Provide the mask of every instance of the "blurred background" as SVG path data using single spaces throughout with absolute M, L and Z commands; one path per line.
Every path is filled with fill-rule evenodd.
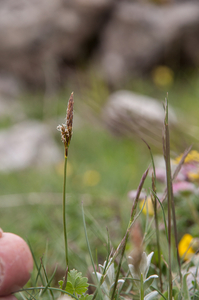
M 150 163 L 150 153 L 142 138 L 150 145 L 154 155 L 162 156 L 162 126 L 164 117 L 163 102 L 168 93 L 170 110 L 171 148 L 173 156 L 180 154 L 191 144 L 198 151 L 199 122 L 199 0 L 36 0 L 5 0 L 0 2 L 0 205 L 0 225 L 4 231 L 12 231 L 30 242 L 36 257 L 41 257 L 47 250 L 50 272 L 58 262 L 57 279 L 61 278 L 64 271 L 61 266 L 64 260 L 64 249 L 62 225 L 62 197 L 64 148 L 56 127 L 64 122 L 67 104 L 71 92 L 74 91 L 75 107 L 73 137 L 69 151 L 67 191 L 67 219 L 69 235 L 71 265 L 85 273 L 90 262 L 84 236 L 81 207 L 83 202 L 92 249 L 99 259 L 106 253 L 107 227 L 114 247 L 116 246 L 126 230 L 132 203 L 128 196 L 129 191 L 137 188 L 142 175 Z M 149 178 L 146 187 L 151 185 Z

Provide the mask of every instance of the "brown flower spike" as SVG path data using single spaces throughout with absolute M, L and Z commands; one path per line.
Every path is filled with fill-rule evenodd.
M 72 136 L 72 132 L 73 116 L 73 107 L 74 105 L 73 92 L 72 92 L 69 99 L 68 104 L 66 115 L 66 120 L 65 124 L 59 125 L 57 126 L 57 130 L 61 132 L 61 139 L 64 144 L 65 150 L 65 157 L 69 156 L 68 155 L 68 150 Z

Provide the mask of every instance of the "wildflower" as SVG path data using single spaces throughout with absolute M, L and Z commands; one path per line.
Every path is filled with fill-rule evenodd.
M 185 181 L 180 181 L 178 182 L 174 182 L 173 185 L 173 193 L 175 196 L 179 194 L 180 193 L 184 193 L 188 194 L 191 193 L 195 193 L 196 191 L 195 185 L 193 183 Z
M 166 181 L 166 173 L 165 169 L 161 168 L 157 168 L 156 171 L 156 179 L 160 182 L 165 183 Z
M 146 216 L 148 212 L 149 216 L 153 216 L 154 214 L 154 210 L 152 200 L 150 196 L 148 196 L 146 200 L 146 203 L 145 200 L 146 199 L 143 199 L 141 200 L 139 206 L 141 210 L 142 208 L 143 207 L 142 213 L 143 212 Z M 142 206 L 144 205 L 144 207 Z M 145 205 L 144 203 L 145 202 Z
M 195 151 L 197 150 L 192 150 L 186 157 L 179 173 L 176 178 L 176 181 L 187 181 L 194 182 L 199 181 L 199 152 Z M 174 164 L 178 164 L 180 161 L 182 157 L 182 154 L 173 161 Z
M 191 150 L 193 151 L 190 151 L 188 155 L 186 157 L 184 163 L 187 164 L 185 163 L 195 162 L 199 163 L 199 152 L 195 150 Z M 179 163 L 183 155 L 181 153 L 181 155 L 177 157 L 174 161 L 177 165 Z
M 199 174 L 197 169 L 197 172 L 189 172 L 187 173 L 188 179 L 192 182 L 199 181 Z
M 86 186 L 95 186 L 100 182 L 101 178 L 100 173 L 98 171 L 94 170 L 88 170 L 84 173 L 83 177 L 83 181 Z
M 184 259 L 185 260 L 189 260 L 194 255 L 195 251 L 192 246 L 194 241 L 193 237 L 189 234 L 184 234 L 178 245 L 178 249 L 180 257 Z
M 173 84 L 174 78 L 174 73 L 170 68 L 166 66 L 160 65 L 153 69 L 152 74 L 152 79 L 155 84 L 159 87 L 167 87 Z

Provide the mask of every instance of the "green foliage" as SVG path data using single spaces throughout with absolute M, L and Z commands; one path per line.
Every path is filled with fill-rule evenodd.
M 91 300 L 93 297 L 93 295 L 81 295 L 79 299 L 82 300 Z
M 105 224 L 109 229 L 109 235 L 113 238 L 110 242 L 114 250 L 124 236 L 128 219 L 128 215 L 133 203 L 127 200 L 127 192 L 137 186 L 142 173 L 148 164 L 150 157 L 147 149 L 139 141 L 112 137 L 100 127 L 83 124 L 74 129 L 74 135 L 71 146 L 69 163 L 72 171 L 67 180 L 67 191 L 68 195 L 66 212 L 68 225 L 69 246 L 73 244 L 73 251 L 69 248 L 70 264 L 79 270 L 72 270 L 68 273 L 65 291 L 73 295 L 77 299 L 83 300 L 100 299 L 106 300 L 117 299 L 138 299 L 134 287 L 142 288 L 142 299 L 147 300 L 151 299 L 168 300 L 168 266 L 167 211 L 168 207 L 166 201 L 161 203 L 156 194 L 156 199 L 161 207 L 158 211 L 161 255 L 162 259 L 160 265 L 157 264 L 158 258 L 155 252 L 147 279 L 142 272 L 135 280 L 128 270 L 128 260 L 122 261 L 122 273 L 118 272 L 119 278 L 116 282 L 118 265 L 114 263 L 102 272 L 97 274 L 99 280 L 96 284 L 96 295 L 84 295 L 88 290 L 88 279 L 82 276 L 81 270 L 85 274 L 88 269 L 86 263 L 90 259 L 86 249 L 79 204 L 83 201 L 85 205 L 85 221 L 88 225 L 88 237 L 91 242 L 91 253 L 97 250 L 100 263 L 105 256 L 108 261 L 110 251 L 106 254 L 106 246 L 104 241 L 105 231 Z M 58 165 L 53 169 L 42 168 L 38 169 L 34 168 L 8 174 L 0 173 L 0 188 L 2 196 L 2 205 L 0 215 L 2 226 L 5 230 L 14 232 L 25 238 L 28 237 L 34 246 L 35 258 L 41 256 L 45 248 L 46 240 L 49 240 L 49 250 L 47 264 L 48 273 L 52 272 L 55 264 L 62 265 L 64 253 L 60 230 L 62 225 L 60 219 L 62 211 L 60 202 L 62 187 L 62 175 Z M 198 195 L 190 195 L 180 194 L 174 198 L 178 222 L 177 225 L 181 236 L 187 232 L 198 238 Z M 173 281 L 172 294 L 172 299 L 179 300 L 197 300 L 199 291 L 196 275 L 191 288 L 187 283 L 187 273 L 183 276 L 182 285 L 178 276 L 176 258 L 176 246 L 171 239 L 171 263 Z M 29 117 L 45 121 L 56 118 L 65 112 L 65 95 L 48 106 L 47 112 L 42 96 L 32 104 L 26 100 L 26 112 Z M 197 108 L 199 91 L 197 83 L 197 95 L 193 95 L 193 90 L 182 84 L 171 89 L 172 105 L 178 107 L 180 101 L 185 112 L 189 112 L 193 118 L 192 122 L 198 126 L 199 114 Z M 31 282 L 28 286 L 33 293 L 24 295 L 23 299 L 49 299 L 45 296 L 55 293 L 52 299 L 57 299 L 60 295 L 61 289 L 51 287 L 58 279 L 54 282 L 46 278 L 41 282 L 43 277 L 40 266 L 37 271 L 38 273 L 34 282 L 39 287 L 31 288 Z M 140 213 L 139 220 L 143 237 L 142 251 L 149 253 L 157 249 L 153 227 L 154 221 L 153 217 Z M 109 89 L 102 91 L 103 98 L 93 91 L 84 95 L 88 100 L 84 102 L 95 110 L 98 119 Z M 99 182 L 95 185 L 89 185 L 85 178 L 86 171 L 94 171 L 98 172 Z M 145 89 L 144 93 L 153 97 L 164 98 L 162 91 L 155 92 L 156 87 L 152 87 L 150 81 L 149 90 Z M 159 273 L 159 269 L 162 269 L 163 289 L 161 289 L 157 277 L 154 273 Z M 189 265 L 182 263 L 182 270 L 189 273 Z M 127 245 L 127 256 L 132 250 L 132 244 L 130 241 Z M 132 90 L 143 93 L 143 86 L 135 88 L 131 86 Z M 90 104 L 93 94 L 97 97 L 94 107 Z M 114 295 L 112 293 L 115 281 L 118 285 Z M 7 119 L 0 124 L 2 128 L 7 126 Z M 165 186 L 157 186 L 158 191 L 163 192 Z M 153 153 L 160 153 L 161 149 L 153 149 Z M 152 186 L 148 178 L 145 187 Z M 190 264 L 197 267 L 197 263 L 193 259 Z M 197 127 L 193 133 L 197 139 Z M 63 281 L 59 281 L 60 288 L 62 289 Z M 198 182 L 194 182 L 196 189 L 198 189 Z M 37 193 L 32 199 L 31 192 Z M 85 120 L 85 109 L 82 114 Z M 182 142 L 180 135 L 176 137 Z M 46 294 L 42 294 L 42 287 Z M 185 144 L 190 144 L 188 140 Z M 12 199 L 10 194 L 14 194 Z M 31 292 L 27 288 L 27 293 Z
M 83 277 L 82 278 L 82 273 L 77 271 L 77 270 L 74 269 L 69 272 L 68 271 L 67 279 L 67 283 L 65 289 L 68 292 L 74 295 L 78 295 L 83 296 L 79 299 L 84 300 L 89 300 L 89 298 L 84 298 L 83 294 L 87 291 L 89 284 L 87 283 L 88 279 L 89 278 Z M 63 283 L 62 279 L 61 281 L 60 279 L 59 284 L 59 285 L 62 290 Z

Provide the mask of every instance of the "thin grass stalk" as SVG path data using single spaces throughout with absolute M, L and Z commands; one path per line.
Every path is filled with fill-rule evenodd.
M 65 156 L 64 165 L 64 173 L 63 192 L 63 222 L 65 249 L 65 254 L 66 266 L 70 271 L 69 267 L 68 248 L 67 233 L 66 214 L 66 193 L 67 165 L 68 151 L 72 136 L 73 116 L 73 109 L 74 103 L 73 96 L 73 92 L 72 92 L 69 99 L 67 108 L 66 117 L 65 123 L 61 125 L 57 126 L 57 131 L 58 129 L 61 133 L 61 139 L 64 144 L 64 158 Z
M 43 264 L 42 258 L 39 260 L 41 260 L 41 264 L 44 274 L 46 280 L 46 284 L 45 288 L 42 292 L 42 294 L 45 290 L 46 292 L 46 285 L 47 287 L 49 282 L 46 270 Z M 51 291 L 53 290 L 48 290 L 48 291 L 51 296 L 53 300 L 55 299 L 54 296 L 53 292 Z
M 41 262 L 39 267 L 38 264 L 32 248 L 30 241 L 28 239 L 28 244 L 32 255 L 33 257 L 34 263 L 36 267 L 37 271 L 37 277 L 36 275 L 35 286 L 39 277 L 40 277 L 40 278 L 42 285 L 45 285 L 43 278 L 41 274 Z
M 111 299 L 112 300 L 114 299 L 117 287 L 117 285 L 118 281 L 121 268 L 122 262 L 124 255 L 125 250 L 127 241 L 128 239 L 129 234 L 127 232 L 126 235 L 125 242 L 122 249 L 122 251 L 121 256 L 118 267 L 116 276 L 114 285 L 112 294 Z
M 137 190 L 136 196 L 132 207 L 130 218 L 130 221 L 126 232 L 124 237 L 119 245 L 116 250 L 112 258 L 112 261 L 114 261 L 122 248 L 122 251 L 118 267 L 117 271 L 114 285 L 112 294 L 111 299 L 112 300 L 114 299 L 117 287 L 119 276 L 121 268 L 122 262 L 126 247 L 127 242 L 130 232 L 131 229 L 134 222 L 135 214 L 136 214 L 136 210 L 140 194 L 144 184 L 146 178 L 148 174 L 149 168 L 144 172 Z
M 22 293 L 19 293 L 21 296 L 23 300 L 27 300 L 31 299 L 32 300 L 32 299 L 37 300 L 37 298 L 35 298 L 32 294 L 27 291 L 26 292 L 30 297 L 29 299 L 26 295 L 25 297 Z M 39 293 L 38 292 L 38 294 L 39 294 Z
M 41 296 L 43 295 L 48 288 L 49 286 L 50 288 L 50 285 L 54 277 L 57 270 L 57 265 L 56 268 L 55 268 L 53 273 L 50 279 L 48 281 L 48 277 L 47 279 L 47 283 L 45 289 L 42 291 Z M 53 298 L 54 300 L 54 296 L 52 292 Z
M 175 243 L 176 249 L 176 253 L 178 264 L 179 274 L 181 285 L 182 283 L 181 263 L 178 249 L 177 224 L 176 221 L 175 206 L 173 194 L 173 191 L 172 182 L 176 175 L 179 171 L 181 167 L 181 165 L 179 164 L 173 177 L 172 177 L 171 173 L 170 158 L 170 140 L 169 136 L 168 119 L 168 102 L 167 98 L 165 102 L 166 116 L 165 134 L 166 136 L 166 152 L 167 164 L 166 162 L 167 167 L 167 171 L 169 183 L 169 196 L 171 201 L 172 215 L 174 231 Z M 182 163 L 183 163 L 186 156 L 188 154 L 191 149 L 191 147 L 189 147 L 189 149 L 184 152 Z
M 172 182 L 174 181 L 178 174 L 183 164 L 185 159 L 191 150 L 192 146 L 189 147 L 189 148 L 184 151 L 186 152 L 184 152 L 182 157 L 173 174 L 172 178 Z M 167 196 L 167 188 L 166 188 L 161 199 L 160 198 L 161 203 L 163 203 Z
M 87 233 L 85 217 L 83 205 L 83 202 L 82 204 L 82 214 L 84 230 L 87 246 L 89 253 L 93 269 L 98 285 L 98 286 L 95 291 L 93 295 L 93 296 L 92 300 L 94 300 L 96 297 L 98 293 L 98 291 L 105 278 L 106 277 L 102 278 L 104 277 L 102 276 L 99 282 L 96 272 L 96 270 L 94 260 L 92 254 L 89 241 Z
M 157 200 L 155 194 L 156 196 L 156 175 L 154 159 L 152 153 L 151 149 L 147 142 L 143 140 L 146 144 L 150 152 L 151 159 L 152 163 L 153 170 L 152 177 L 152 190 L 153 192 L 151 196 L 152 201 L 154 209 L 155 224 L 156 232 L 156 239 L 158 254 L 158 261 L 159 273 L 160 287 L 162 293 L 163 291 L 163 283 L 162 278 L 161 261 L 160 243 L 159 240 L 159 228 L 157 210 Z
M 167 188 L 168 208 L 168 251 L 169 255 L 168 268 L 168 273 L 169 271 L 168 278 L 169 285 L 168 296 L 168 300 L 172 300 L 172 276 L 171 257 L 171 233 L 172 235 L 171 228 L 171 220 L 172 200 L 172 180 L 171 176 L 170 157 L 170 142 L 169 138 L 168 119 L 168 108 L 167 97 L 165 100 L 165 113 L 164 128 L 163 145 L 163 149 L 166 167 Z
M 60 288 L 48 287 L 48 290 L 51 291 L 57 291 L 70 296 L 70 297 L 75 299 L 78 300 L 79 300 L 76 296 L 66 291 L 61 290 Z M 41 286 L 40 286 L 38 287 L 24 288 L 18 291 L 20 292 L 24 292 L 25 290 L 25 292 L 33 290 L 40 290 L 38 291 L 43 290 L 46 288 Z
M 162 277 L 161 260 L 160 242 L 159 239 L 159 226 L 158 222 L 157 205 L 157 200 L 155 196 L 153 195 L 156 194 L 155 175 L 152 175 L 152 189 L 154 193 L 154 194 L 151 194 L 151 198 L 153 203 L 154 209 L 155 224 L 156 236 L 156 240 L 158 255 L 158 263 L 159 273 L 160 289 L 162 293 L 163 291 L 163 284 Z
M 131 212 L 131 216 L 129 224 L 126 232 L 124 237 L 118 246 L 112 258 L 112 261 L 114 261 L 118 255 L 125 244 L 125 240 L 128 238 L 127 233 L 130 233 L 131 228 L 133 224 L 134 219 L 136 212 L 136 210 L 139 198 L 143 185 L 148 174 L 149 168 L 144 172 L 144 173 L 142 177 L 139 185 L 137 191 L 133 206 Z
M 67 232 L 66 215 L 66 188 L 67 172 L 67 156 L 65 156 L 64 165 L 64 173 L 63 190 L 63 222 L 64 238 L 65 252 L 65 256 L 66 266 L 69 272 L 69 264 L 68 253 L 68 249 Z
M 172 215 L 173 219 L 174 233 L 175 240 L 176 252 L 178 264 L 179 274 L 181 284 L 182 282 L 182 277 L 181 266 L 181 262 L 179 253 L 178 248 L 178 243 L 177 228 L 176 218 L 175 209 L 175 205 L 173 195 L 173 189 L 172 191 Z
M 168 242 L 168 232 L 166 220 L 166 217 L 163 205 L 161 202 L 161 201 L 153 191 L 152 189 L 151 191 L 155 197 L 157 201 L 158 201 L 160 206 L 162 210 L 163 216 L 164 225 L 165 229 L 165 232 L 167 240 Z
M 85 236 L 86 240 L 87 246 L 89 253 L 92 265 L 94 273 L 95 273 L 96 278 L 98 278 L 96 272 L 95 264 L 94 261 L 91 250 L 89 241 L 87 233 L 85 218 L 84 210 L 83 206 L 83 202 L 82 204 L 82 213 L 83 223 Z

